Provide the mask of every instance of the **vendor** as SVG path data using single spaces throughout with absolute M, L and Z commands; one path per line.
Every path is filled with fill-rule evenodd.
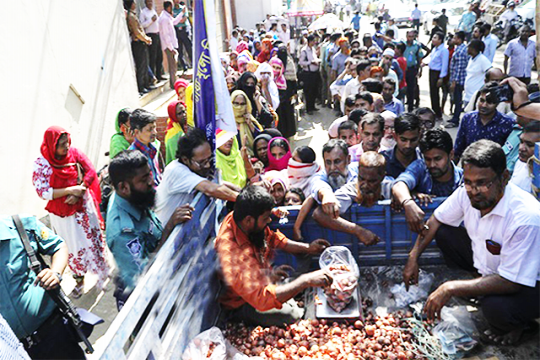
M 321 287 L 331 285 L 332 279 L 328 274 L 320 270 L 304 274 L 285 284 L 277 283 L 284 275 L 280 268 L 272 269 L 271 260 L 275 248 L 294 254 L 304 254 L 317 255 L 330 245 L 326 240 L 319 239 L 308 244 L 289 240 L 282 233 L 269 230 L 268 225 L 271 221 L 271 212 L 275 205 L 273 198 L 264 187 L 251 185 L 244 188 L 238 195 L 233 212 L 226 216 L 222 223 L 215 242 L 215 246 L 221 266 L 222 276 L 227 288 L 220 301 L 224 307 L 232 312 L 230 316 L 247 323 L 268 326 L 294 322 L 304 314 L 293 303 L 288 301 L 309 287 Z
M 459 188 L 436 210 L 427 223 L 428 229 L 420 235 L 410 254 L 403 274 L 406 287 L 418 281 L 418 258 L 435 237 L 447 263 L 481 275 L 471 280 L 458 280 L 445 282 L 430 295 L 423 309 L 429 319 L 440 318 L 441 308 L 453 297 L 480 297 L 480 306 L 490 327 L 484 334 L 488 340 L 505 345 L 513 345 L 520 341 L 522 335 L 534 330 L 535 321 L 540 315 L 540 289 L 539 285 L 540 255 L 540 205 L 533 196 L 512 184 L 508 184 L 509 176 L 504 153 L 500 145 L 490 140 L 480 140 L 470 145 L 463 154 L 464 186 Z

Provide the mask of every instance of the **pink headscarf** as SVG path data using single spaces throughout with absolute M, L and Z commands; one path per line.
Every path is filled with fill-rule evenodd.
M 268 144 L 267 152 L 268 156 L 268 165 L 265 169 L 265 171 L 276 170 L 280 171 L 288 168 L 289 160 L 292 156 L 290 148 L 290 145 L 286 139 L 282 137 L 275 137 L 270 140 Z M 287 153 L 281 159 L 276 159 L 271 153 L 272 144 L 276 139 L 281 139 L 285 141 L 288 147 Z
M 237 53 L 240 53 L 245 50 L 249 50 L 249 46 L 247 42 L 243 41 L 240 41 L 237 45 L 236 49 L 235 49 Z
M 274 81 L 276 84 L 278 89 L 281 90 L 285 90 L 287 89 L 287 85 L 286 80 L 283 74 L 284 72 L 284 66 L 282 61 L 277 57 L 274 57 L 270 59 L 269 64 L 273 66 L 274 65 L 276 65 L 280 67 L 280 71 L 278 72 L 274 69 L 273 68 L 274 77 Z

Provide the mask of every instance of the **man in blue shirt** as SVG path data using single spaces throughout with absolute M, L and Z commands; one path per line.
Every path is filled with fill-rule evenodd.
M 84 353 L 76 341 L 71 338 L 72 330 L 64 322 L 61 312 L 46 290 L 53 289 L 59 286 L 68 260 L 68 251 L 63 239 L 56 235 L 48 228 L 34 217 L 21 216 L 21 221 L 25 229 L 31 246 L 35 252 L 44 255 L 51 255 L 51 266 L 42 270 L 37 276 L 29 266 L 29 259 L 17 229 L 11 217 L 0 217 L 0 261 L 4 264 L 0 268 L 0 285 L 1 289 L 0 304 L 0 312 L 10 326 L 16 336 L 20 339 L 31 358 L 50 359 L 64 358 L 85 359 Z
M 412 112 L 414 107 L 414 103 L 416 96 L 418 85 L 418 77 L 420 77 L 422 72 L 420 65 L 422 59 L 428 55 L 430 51 L 426 46 L 420 43 L 415 40 L 416 34 L 415 30 L 408 30 L 406 37 L 406 48 L 403 54 L 407 62 L 407 69 L 405 74 L 407 86 L 406 95 L 407 93 L 407 100 L 408 112 Z
M 459 124 L 460 117 L 462 110 L 462 103 L 465 80 L 467 75 L 467 68 L 469 57 L 467 50 L 467 46 L 464 44 L 465 38 L 465 34 L 463 31 L 459 31 L 453 36 L 452 41 L 455 47 L 450 64 L 450 89 L 454 94 L 454 102 L 455 106 L 453 118 L 447 123 L 446 127 L 449 128 L 457 127 Z
M 472 11 L 474 6 L 472 3 L 469 7 L 468 11 L 463 14 L 458 24 L 457 29 L 458 31 L 462 31 L 465 33 L 466 37 L 466 41 L 470 41 L 473 28 L 474 25 L 477 17 L 475 13 Z
M 456 138 L 454 149 L 455 162 L 458 163 L 461 156 L 466 148 L 471 144 L 481 139 L 486 139 L 494 141 L 502 146 L 505 142 L 512 130 L 515 123 L 515 120 L 497 111 L 498 99 L 491 91 L 499 85 L 496 83 L 488 83 L 481 88 L 478 103 L 478 110 L 465 114 L 461 122 Z
M 386 159 L 386 174 L 391 177 L 396 178 L 416 159 L 421 159 L 422 156 L 420 151 L 417 147 L 421 136 L 421 122 L 418 116 L 411 113 L 405 113 L 396 119 L 394 125 L 394 137 L 396 141 L 396 145 L 391 149 L 380 152 Z
M 164 228 L 155 214 L 151 209 L 154 205 L 156 192 L 151 171 L 145 156 L 139 150 L 127 150 L 118 154 L 111 162 L 109 166 L 109 173 L 111 181 L 115 189 L 115 193 L 109 204 L 107 215 L 107 243 L 114 257 L 118 267 L 119 273 L 115 280 L 116 286 L 115 296 L 118 309 L 120 310 L 136 285 L 137 278 L 143 271 L 149 260 L 150 255 L 155 252 L 168 237 L 176 225 L 191 219 L 193 207 L 183 204 L 177 208 Z
M 410 230 L 418 233 L 423 230 L 425 214 L 414 200 L 412 194 L 415 193 L 415 197 L 425 204 L 431 201 L 431 197 L 445 197 L 451 195 L 456 188 L 463 182 L 463 170 L 455 165 L 452 161 L 453 151 L 453 142 L 449 133 L 441 129 L 432 129 L 425 133 L 419 143 L 424 159 L 418 159 L 411 163 L 404 172 L 399 175 L 392 188 L 392 192 L 397 205 L 405 210 L 406 221 Z
M 485 49 L 483 53 L 493 64 L 493 62 L 499 40 L 497 36 L 493 35 L 491 32 L 491 25 L 486 22 L 481 27 L 481 29 L 483 36 L 482 42 L 483 41 L 485 45 Z
M 429 63 L 429 70 L 430 68 L 429 76 L 430 90 L 431 106 L 437 116 L 438 120 L 442 120 L 442 112 L 440 98 L 440 92 L 439 90 L 443 83 L 443 79 L 447 76 L 449 60 L 449 52 L 444 43 L 444 35 L 441 31 L 434 34 L 432 39 L 433 49 L 431 53 L 431 59 Z
M 351 24 L 352 24 L 355 31 L 358 32 L 360 31 L 360 24 L 361 16 L 358 10 L 357 12 L 356 10 L 355 14 L 351 20 Z
M 350 51 L 350 45 L 348 39 L 345 37 L 341 37 L 337 42 L 341 50 L 335 54 L 332 58 L 331 67 L 332 71 L 331 72 L 330 83 L 333 83 L 336 79 L 345 69 L 346 65 L 346 61 L 349 57 Z
M 400 116 L 404 112 L 404 108 L 403 104 L 400 100 L 393 96 L 397 85 L 394 79 L 388 78 L 383 79 L 383 87 L 382 94 L 384 102 L 384 109 L 393 112 L 396 116 Z

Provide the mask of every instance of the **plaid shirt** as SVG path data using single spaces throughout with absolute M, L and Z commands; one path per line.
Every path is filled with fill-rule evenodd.
M 450 82 L 456 81 L 455 82 L 460 85 L 464 85 L 467 73 L 466 71 L 468 63 L 469 57 L 467 53 L 467 47 L 464 43 L 455 48 L 451 61 L 450 66 Z
M 139 150 L 147 157 L 150 168 L 154 179 L 154 183 L 156 187 L 158 186 L 161 181 L 162 175 L 159 165 L 159 159 L 157 155 L 157 149 L 151 144 L 147 146 L 135 138 L 132 144 L 130 145 L 129 150 Z

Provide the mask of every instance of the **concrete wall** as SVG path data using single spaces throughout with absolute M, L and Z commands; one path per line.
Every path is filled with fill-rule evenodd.
M 4 19 L 3 54 L 0 58 L 0 69 L 3 85 L 0 90 L 0 96 L 3 113 L 2 119 L 3 139 L 0 143 L 0 162 L 2 171 L 0 194 L 3 215 L 19 212 L 44 215 L 45 202 L 39 199 L 31 183 L 33 161 L 38 155 L 45 129 L 52 125 L 64 126 L 72 135 L 72 144 L 85 152 L 93 162 L 97 169 L 107 162 L 104 153 L 108 150 L 110 137 L 114 132 L 114 123 L 117 112 L 125 106 L 138 107 L 138 97 L 129 37 L 121 1 L 95 0 L 91 2 L 76 0 L 44 0 L 40 1 L 23 0 L 15 2 L 6 2 L 3 7 Z
M 235 1 L 236 15 L 236 19 L 239 26 L 246 29 L 255 29 L 255 23 L 264 21 L 266 18 L 266 14 L 281 15 L 282 9 L 282 4 L 281 0 L 230 0 L 231 2 Z

